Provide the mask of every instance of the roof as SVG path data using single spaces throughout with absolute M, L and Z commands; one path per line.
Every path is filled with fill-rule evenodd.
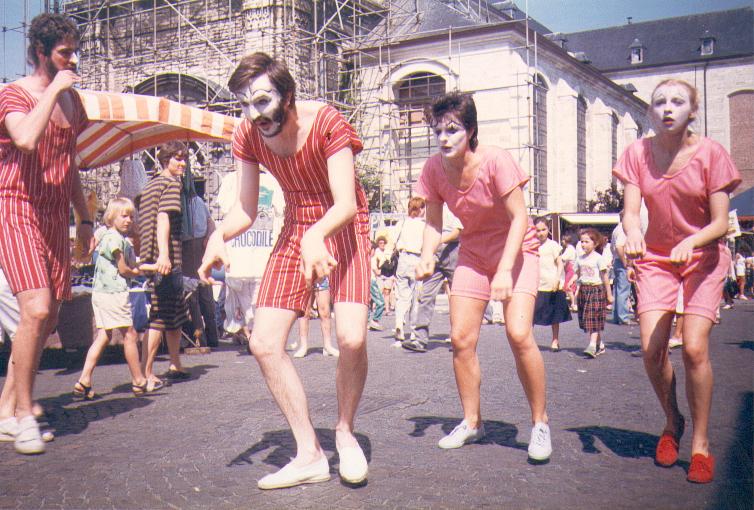
M 367 47 L 370 42 L 378 46 L 380 41 L 386 34 L 392 42 L 415 38 L 423 34 L 467 27 L 484 26 L 514 20 L 520 21 L 526 19 L 526 15 L 512 0 L 485 0 L 478 2 L 466 2 L 455 0 L 394 0 L 391 7 L 390 27 L 387 18 L 380 22 L 367 39 Z M 544 35 L 551 33 L 550 29 L 529 17 L 529 28 Z
M 565 48 L 572 52 L 584 52 L 592 65 L 602 71 L 611 71 L 649 67 L 754 55 L 754 10 L 750 7 L 636 23 L 594 30 L 565 34 Z M 637 38 L 644 50 L 643 63 L 631 64 L 629 60 L 629 48 Z M 715 38 L 714 53 L 708 56 L 701 56 L 699 48 L 706 31 L 707 35 Z

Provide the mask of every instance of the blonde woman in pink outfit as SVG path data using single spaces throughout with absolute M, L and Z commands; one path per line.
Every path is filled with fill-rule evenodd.
M 741 182 L 739 173 L 725 149 L 718 143 L 698 135 L 689 129 L 698 109 L 697 90 L 683 80 L 663 80 L 652 93 L 649 113 L 656 132 L 655 136 L 638 140 L 626 149 L 612 173 L 625 184 L 625 211 L 623 224 L 627 237 L 624 251 L 633 260 L 636 270 L 639 320 L 645 369 L 666 415 L 665 427 L 656 448 L 655 463 L 668 468 L 676 463 L 685 421 L 678 408 L 675 391 L 675 376 L 668 358 L 668 342 L 679 286 L 683 287 L 683 359 L 686 372 L 686 389 L 693 425 L 690 463 L 687 479 L 698 484 L 712 482 L 714 475 L 714 459 L 709 450 L 708 428 L 713 382 L 708 346 L 710 333 L 718 307 L 731 256 L 722 239 L 728 228 L 729 193 Z M 641 234 L 639 213 L 642 197 L 649 211 L 649 225 L 645 235 Z
M 427 160 L 416 188 L 417 194 L 426 198 L 426 224 L 420 261 L 416 270 L 417 278 L 425 278 L 433 273 L 435 252 L 441 238 L 442 224 L 442 204 L 447 203 L 449 209 L 463 224 L 458 262 L 450 293 L 451 340 L 453 348 L 453 365 L 464 415 L 463 421 L 437 444 L 442 448 L 457 448 L 483 437 L 484 429 L 480 409 L 481 374 L 476 349 L 485 308 L 490 299 L 503 301 L 507 335 L 516 363 L 517 370 L 531 409 L 533 427 L 528 452 L 533 461 L 546 461 L 551 456 L 552 449 L 545 404 L 545 375 L 542 357 L 532 334 L 533 313 L 539 282 L 538 243 L 525 206 L 523 188 L 529 177 L 504 149 L 478 145 L 475 103 L 470 95 L 452 93 L 439 98 L 431 105 L 430 120 L 440 152 Z

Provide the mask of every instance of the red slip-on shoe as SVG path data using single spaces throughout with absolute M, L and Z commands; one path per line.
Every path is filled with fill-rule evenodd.
M 655 457 L 655 463 L 660 466 L 665 467 L 672 467 L 678 460 L 679 442 L 685 430 L 685 419 L 681 416 L 677 434 L 667 430 L 663 431 L 656 448 Z
M 704 484 L 712 482 L 714 477 L 714 459 L 713 455 L 705 456 L 702 454 L 694 454 L 692 456 L 687 478 L 688 482 Z

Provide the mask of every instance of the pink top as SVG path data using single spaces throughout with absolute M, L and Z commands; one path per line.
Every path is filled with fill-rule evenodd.
M 510 220 L 504 204 L 505 197 L 516 187 L 523 187 L 530 178 L 518 165 L 507 151 L 495 146 L 479 146 L 476 150 L 482 159 L 475 179 L 467 189 L 458 189 L 449 182 L 442 164 L 441 155 L 437 154 L 428 159 L 414 190 L 429 202 L 441 203 L 445 202 L 452 213 L 456 215 L 462 224 L 459 263 L 483 268 L 490 273 L 494 273 L 506 242 L 510 226 Z M 539 243 L 535 235 L 535 230 L 530 221 L 521 247 L 524 252 L 538 254 Z
M 624 183 L 630 183 L 639 187 L 649 213 L 649 223 L 645 237 L 648 249 L 658 254 L 668 256 L 674 246 L 687 237 L 697 232 L 710 223 L 709 195 L 715 192 L 732 192 L 741 182 L 740 174 L 727 152 L 719 143 L 707 138 L 701 138 L 696 152 L 685 166 L 671 175 L 663 175 L 654 165 L 649 137 L 636 141 L 625 150 L 613 171 L 614 175 Z

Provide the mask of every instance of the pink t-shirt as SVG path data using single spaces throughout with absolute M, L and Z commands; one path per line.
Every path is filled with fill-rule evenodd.
M 614 175 L 624 183 L 630 183 L 639 187 L 649 213 L 649 223 L 645 236 L 648 249 L 660 255 L 668 255 L 674 246 L 687 237 L 697 232 L 710 223 L 709 196 L 715 192 L 732 192 L 741 182 L 739 171 L 726 151 L 719 143 L 707 138 L 701 138 L 696 152 L 683 168 L 671 175 L 663 175 L 654 165 L 649 137 L 636 141 L 625 150 L 613 171 Z
M 416 185 L 415 191 L 429 202 L 441 203 L 445 202 L 450 210 L 463 224 L 460 241 L 459 265 L 468 265 L 483 269 L 489 273 L 494 273 L 503 251 L 510 227 L 510 220 L 504 204 L 505 197 L 516 187 L 523 187 L 530 178 L 518 165 L 507 151 L 494 146 L 479 146 L 476 150 L 482 159 L 475 179 L 467 189 L 461 190 L 452 185 L 448 180 L 442 165 L 440 153 L 432 156 L 425 164 L 421 175 Z M 524 252 L 538 254 L 539 243 L 536 238 L 534 226 L 530 222 L 521 247 Z

